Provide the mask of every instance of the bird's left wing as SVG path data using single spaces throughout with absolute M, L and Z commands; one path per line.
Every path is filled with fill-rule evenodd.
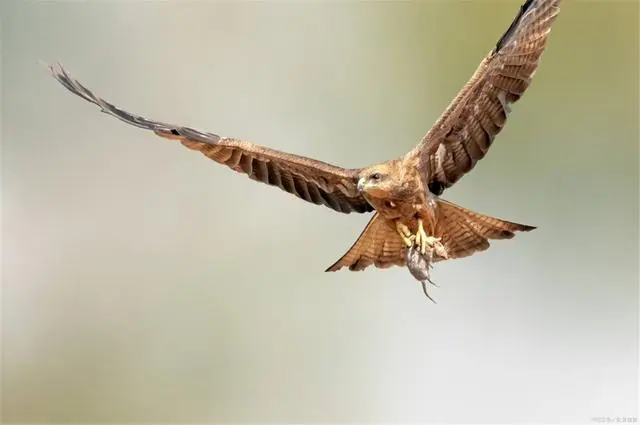
M 207 157 L 236 171 L 247 175 L 252 179 L 281 189 L 311 203 L 323 205 L 342 213 L 356 212 L 361 213 L 373 211 L 372 207 L 357 190 L 357 181 L 359 169 L 347 169 L 309 158 L 279 151 L 240 140 L 228 138 L 182 126 L 178 126 L 147 119 L 123 110 L 97 96 L 68 74 L 60 64 L 49 66 L 53 77 L 71 92 L 100 107 L 102 111 L 128 124 L 151 131 L 160 136 L 180 141 L 186 147 L 199 151 Z
M 530 84 L 546 45 L 550 29 L 558 14 L 560 0 L 527 0 L 510 26 L 487 57 L 482 61 L 474 74 L 414 150 L 406 155 L 415 158 L 420 169 L 433 191 L 439 192 L 452 185 L 475 166 L 476 162 L 485 156 L 495 137 L 505 124 L 512 103 L 518 101 Z

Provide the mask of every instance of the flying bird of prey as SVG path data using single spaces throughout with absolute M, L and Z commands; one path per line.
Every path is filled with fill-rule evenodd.
M 480 64 L 474 74 L 415 148 L 402 157 L 364 168 L 347 169 L 309 158 L 279 151 L 234 138 L 221 136 L 187 127 L 150 120 L 121 109 L 97 96 L 72 77 L 58 64 L 49 66 L 54 78 L 73 93 L 100 107 L 102 111 L 134 126 L 153 131 L 156 135 L 178 141 L 189 149 L 199 151 L 209 158 L 257 181 L 275 186 L 308 202 L 325 206 L 341 213 L 375 213 L 353 246 L 326 271 L 335 271 L 347 266 L 348 270 L 362 270 L 371 265 L 380 268 L 407 265 L 412 273 L 422 284 L 426 295 L 425 281 L 429 281 L 428 270 L 433 262 L 464 257 L 489 248 L 489 239 L 510 239 L 518 231 L 531 231 L 534 227 L 507 221 L 473 212 L 440 198 L 444 190 L 454 184 L 485 156 L 495 137 L 505 125 L 511 104 L 518 101 L 530 84 L 546 45 L 550 29 L 558 14 L 560 0 L 527 0 L 508 29 Z

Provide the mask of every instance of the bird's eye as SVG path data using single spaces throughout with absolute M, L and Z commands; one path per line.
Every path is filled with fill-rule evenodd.
M 380 173 L 375 173 L 371 175 L 371 178 L 374 180 L 380 180 L 382 176 L 381 175 Z

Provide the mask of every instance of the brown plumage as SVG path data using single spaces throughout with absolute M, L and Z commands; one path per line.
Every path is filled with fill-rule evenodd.
M 521 7 L 520 12 L 507 31 L 498 42 L 496 46 L 480 64 L 471 78 L 412 152 L 408 156 L 418 157 L 420 170 L 427 176 L 429 183 L 438 183 L 443 189 L 451 186 L 474 167 L 477 162 L 485 156 L 495 137 L 505 124 L 510 111 L 510 105 L 519 100 L 530 84 L 544 51 L 551 27 L 559 12 L 559 0 L 527 0 Z
M 527 0 L 509 28 L 481 63 L 471 78 L 415 148 L 402 157 L 366 168 L 346 169 L 309 158 L 279 151 L 237 139 L 224 137 L 182 126 L 153 121 L 125 111 L 95 95 L 67 73 L 60 65 L 50 66 L 52 75 L 71 92 L 99 106 L 103 111 L 129 124 L 152 131 L 159 136 L 178 141 L 190 149 L 199 151 L 209 158 L 255 180 L 277 187 L 302 199 L 344 213 L 377 211 L 349 251 L 326 271 L 333 271 L 346 267 L 351 270 L 362 270 L 371 265 L 381 268 L 407 265 L 407 258 L 412 258 L 408 249 L 418 250 L 426 261 L 409 261 L 413 276 L 424 276 L 432 262 L 464 257 L 489 248 L 489 239 L 510 239 L 518 231 L 529 231 L 535 227 L 510 222 L 472 212 L 439 198 L 443 191 L 455 183 L 485 156 L 495 137 L 506 123 L 511 104 L 518 101 L 529 85 L 538 66 L 552 25 L 558 14 L 560 0 Z
M 465 257 L 477 252 L 486 250 L 490 246 L 488 239 L 510 239 L 514 237 L 516 231 L 530 231 L 536 227 L 519 224 L 480 214 L 469 210 L 442 199 L 437 199 L 433 208 L 437 217 L 435 229 L 430 234 L 441 239 L 442 244 L 446 249 L 447 254 L 446 258 L 434 251 L 432 262 Z M 362 270 L 371 265 L 381 268 L 387 268 L 394 265 L 402 266 L 406 265 L 405 251 L 406 247 L 392 223 L 383 219 L 376 213 L 370 221 L 354 244 L 346 254 L 326 271 L 336 271 L 345 266 L 353 271 Z

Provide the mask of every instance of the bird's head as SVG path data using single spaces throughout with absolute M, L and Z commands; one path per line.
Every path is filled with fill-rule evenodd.
M 380 164 L 362 170 L 359 175 L 357 186 L 358 191 L 367 195 L 378 198 L 384 197 L 393 190 L 395 184 L 394 181 L 389 164 Z

